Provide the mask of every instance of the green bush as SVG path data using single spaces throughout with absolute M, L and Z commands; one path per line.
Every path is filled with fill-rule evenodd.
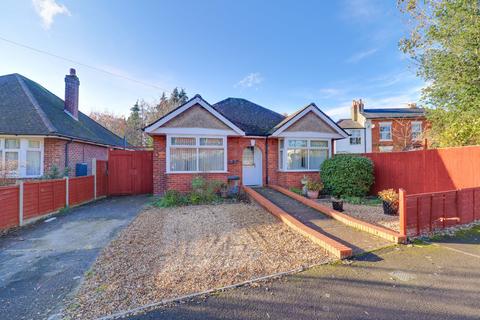
M 336 197 L 363 197 L 369 192 L 370 188 L 374 181 L 374 175 L 373 164 L 371 160 L 364 157 L 348 155 L 336 155 L 335 157 L 325 160 L 321 167 L 320 175 L 326 191 Z
M 175 190 L 168 190 L 164 195 L 164 196 L 157 200 L 153 202 L 153 205 L 159 207 L 163 207 L 163 208 L 180 206 L 188 204 L 188 200 L 186 196 Z
M 290 187 L 289 190 L 299 195 L 303 195 L 303 193 L 301 189 L 299 188 L 294 187 Z
M 369 197 L 343 196 L 342 198 L 345 202 L 356 205 L 361 205 L 376 206 L 381 204 L 382 202 L 383 201 L 376 197 Z

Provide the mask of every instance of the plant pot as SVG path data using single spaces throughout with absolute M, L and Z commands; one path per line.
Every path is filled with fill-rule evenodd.
M 343 200 L 332 200 L 332 208 L 337 211 L 343 212 Z
M 307 192 L 308 198 L 313 199 L 317 199 L 319 195 L 319 191 L 314 191 L 308 190 Z
M 386 202 L 388 201 L 384 201 L 382 202 L 384 214 L 389 215 L 396 215 L 398 214 L 398 210 L 394 203 Z

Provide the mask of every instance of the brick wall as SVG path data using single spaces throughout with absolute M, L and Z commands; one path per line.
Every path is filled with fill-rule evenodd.
M 68 147 L 68 151 L 69 155 L 68 160 L 68 166 L 70 170 L 69 176 L 75 176 L 75 165 L 78 163 L 87 163 L 89 176 L 91 174 L 92 166 L 92 159 L 104 160 L 108 160 L 108 148 L 94 145 L 77 142 L 71 142 Z M 58 168 L 61 173 L 63 173 L 65 166 L 65 147 L 68 141 L 55 138 L 46 138 L 44 144 L 44 173 L 49 173 L 54 165 Z
M 268 160 L 265 155 L 266 145 L 265 138 L 235 137 L 231 137 L 227 139 L 227 173 L 208 173 L 204 174 L 198 173 L 174 173 L 166 174 L 166 140 L 165 136 L 153 136 L 153 143 L 154 148 L 153 159 L 153 178 L 154 194 L 162 194 L 167 190 L 177 190 L 185 193 L 191 189 L 191 181 L 196 176 L 202 176 L 207 179 L 218 180 L 227 182 L 227 177 L 234 175 L 240 177 L 240 186 L 242 183 L 242 162 L 243 150 L 247 147 L 251 145 L 251 140 L 255 140 L 255 146 L 260 149 L 262 153 L 263 177 L 263 184 L 280 184 L 285 187 L 289 187 L 293 186 L 297 187 L 301 186 L 300 181 L 305 174 L 313 179 L 319 179 L 319 172 L 278 172 L 278 140 L 274 138 L 268 138 Z M 268 161 L 268 183 L 266 165 Z
M 372 124 L 374 125 L 372 129 L 372 152 L 380 152 L 380 146 L 392 146 L 394 151 L 405 151 L 405 145 L 409 146 L 413 145 L 417 148 L 422 148 L 424 143 L 423 139 L 416 141 L 411 141 L 411 122 L 422 121 L 422 128 L 424 131 L 428 130 L 428 123 L 425 118 L 407 119 L 386 119 L 378 119 L 372 120 Z M 380 141 L 380 122 L 392 122 L 392 141 Z

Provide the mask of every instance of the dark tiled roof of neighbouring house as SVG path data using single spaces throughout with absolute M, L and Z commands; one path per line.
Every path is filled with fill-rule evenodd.
M 121 147 L 124 147 L 124 140 L 99 124 L 84 114 L 80 112 L 77 121 L 64 112 L 64 101 L 37 83 L 29 79 L 18 74 L 12 74 L 10 75 L 0 76 L 0 133 L 6 134 L 27 135 L 44 135 L 59 136 L 82 140 L 98 144 Z
M 425 116 L 425 109 L 421 108 L 385 108 L 381 109 L 365 109 L 361 112 L 367 119 L 380 118 L 412 118 L 421 117 Z
M 363 129 L 364 127 L 359 123 L 350 119 L 340 119 L 337 123 L 341 128 L 346 129 Z
M 284 116 L 280 114 L 256 104 L 245 99 L 237 98 L 228 98 L 213 105 L 212 107 L 246 133 L 246 135 L 253 135 L 264 136 L 269 134 L 270 130 L 285 118 Z

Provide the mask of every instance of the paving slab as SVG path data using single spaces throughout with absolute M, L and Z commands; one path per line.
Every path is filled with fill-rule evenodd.
M 60 318 L 59 313 L 72 293 L 82 280 L 85 273 L 94 261 L 101 250 L 113 237 L 135 217 L 148 200 L 147 196 L 136 196 L 132 197 L 115 197 L 101 200 L 71 209 L 66 213 L 56 215 L 55 219 L 51 219 L 21 228 L 4 236 L 0 237 L 0 319 L 55 319 Z
M 392 243 L 386 240 L 376 236 L 359 230 L 346 225 L 310 207 L 305 205 L 298 201 L 278 191 L 265 187 L 263 188 L 254 188 L 254 190 L 291 215 L 306 225 L 319 232 L 351 248 L 354 255 L 355 255 L 392 245 Z
M 199 299 L 128 318 L 132 320 L 193 319 L 325 319 L 399 319 L 443 320 L 448 319 L 479 319 L 480 279 L 480 259 L 436 245 L 411 246 L 401 246 L 379 250 L 375 255 L 367 254 L 350 261 L 322 266 L 256 287 L 246 287 L 228 291 L 203 299 Z M 465 246 L 460 244 L 467 240 L 457 238 L 458 249 L 463 250 Z M 476 246 L 480 245 L 477 238 Z

